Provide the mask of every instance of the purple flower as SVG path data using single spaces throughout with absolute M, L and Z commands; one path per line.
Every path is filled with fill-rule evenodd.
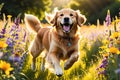
M 28 54 L 28 51 L 25 51 L 27 52 L 23 53 L 21 58 L 19 62 L 19 65 L 17 66 L 19 66 L 18 70 L 20 71 L 22 68 L 25 60 Z
M 120 74 L 120 69 L 118 69 L 116 70 L 115 71 L 116 74 Z
M 14 56 L 14 60 L 15 62 L 19 62 L 20 61 L 20 57 L 18 56 Z
M 103 64 L 107 64 L 108 63 L 107 58 L 104 58 L 102 61 Z
M 20 22 L 20 18 L 16 18 L 14 22 L 15 25 L 19 26 Z
M 6 32 L 6 28 L 3 28 L 1 32 L 0 31 L 1 34 L 5 34 Z
M 9 58 L 10 61 L 13 62 L 20 62 L 21 59 L 19 55 L 17 54 L 13 54 L 15 55 L 11 55 Z
M 0 33 L 1 33 L 0 38 L 4 38 L 5 36 L 4 35 L 6 32 L 6 27 L 4 27 Z
M 14 56 L 9 56 L 9 60 L 12 61 L 13 61 Z
M 106 67 L 108 63 L 107 58 L 104 58 L 102 61 L 101 66 L 100 64 L 99 68 L 105 68 Z
M 6 33 L 6 29 L 8 22 L 6 22 L 6 25 L 5 23 L 4 27 L 0 33 L 1 33 L 0 38 L 3 38 L 5 33 Z
M 106 19 L 106 26 L 109 26 L 111 23 L 110 11 L 108 9 L 107 15 L 105 21 Z
M 6 42 L 7 43 L 9 47 L 13 47 L 13 39 L 12 38 L 8 38 Z
M 102 63 L 99 68 L 105 68 L 106 66 L 106 64 Z
M 17 26 L 13 25 L 9 33 L 12 33 L 10 32 L 15 31 L 16 27 Z
M 120 47 L 118 47 L 119 52 L 120 51 Z
M 102 70 L 104 71 L 98 72 L 98 76 L 99 75 L 101 74 L 106 75 L 107 71 L 106 70 Z
M 15 36 L 15 39 L 18 39 L 19 38 L 17 33 Z
M 0 35 L 0 38 L 4 38 L 5 36 L 4 35 Z
M 25 42 L 26 36 L 26 31 L 24 30 L 25 31 L 24 35 L 23 42 Z

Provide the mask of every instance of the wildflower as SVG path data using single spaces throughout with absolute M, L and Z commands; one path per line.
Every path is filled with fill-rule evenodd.
M 101 68 L 106 68 L 106 67 L 108 63 L 108 62 L 106 57 L 104 57 L 100 66 L 98 67 Z
M 18 39 L 19 38 L 17 33 L 15 36 L 15 39 Z
M 26 31 L 24 30 L 25 31 L 24 35 L 23 42 L 25 42 L 26 36 Z
M 110 41 L 108 40 L 103 40 L 103 44 L 109 44 Z
M 19 62 L 20 60 L 20 56 L 14 56 L 14 60 L 15 62 Z
M 8 19 L 9 18 L 13 17 L 11 15 L 7 15 Z
M 101 64 L 100 65 L 96 70 L 98 71 L 98 75 L 102 75 L 100 74 L 106 75 L 107 73 L 106 68 L 108 64 L 108 58 L 106 57 L 104 57 Z
M 28 51 L 27 51 L 24 53 L 23 54 L 20 61 L 19 62 L 19 70 L 18 68 L 19 72 L 22 68 L 23 66 L 23 64 L 28 54 Z
M 1 34 L 5 34 L 6 32 L 6 28 L 3 28 L 1 32 Z
M 15 25 L 19 26 L 20 20 L 20 18 L 16 18 L 14 22 L 15 24 Z
M 115 32 L 109 37 L 111 38 L 115 39 L 113 38 L 117 39 L 119 37 L 120 33 L 119 32 Z
M 92 23 L 91 28 L 95 28 L 97 27 L 93 24 Z
M 4 35 L 0 35 L 0 38 L 4 38 L 5 36 Z
M 99 48 L 104 49 L 108 48 L 106 47 L 108 46 L 102 46 Z
M 106 66 L 106 64 L 102 63 L 99 68 L 105 68 Z
M 104 59 L 102 61 L 103 64 L 107 64 L 108 62 L 106 57 L 104 57 Z
M 118 44 L 120 44 L 120 39 L 115 42 Z
M 4 61 L 0 61 L 0 69 L 1 69 L 6 73 L 4 74 L 8 75 L 11 73 L 9 72 L 13 70 L 14 69 L 10 67 L 10 64 Z
M 111 23 L 110 11 L 109 9 L 107 12 L 106 20 L 105 18 L 106 22 L 106 26 L 109 26 Z
M 0 50 L 2 48 L 6 48 L 8 45 L 7 46 L 6 42 L 2 41 L 0 41 Z
M 16 26 L 14 24 L 11 28 L 10 32 L 8 33 L 10 33 L 16 29 Z
M 5 37 L 4 34 L 6 33 L 6 29 L 8 22 L 6 22 L 4 26 L 4 27 L 0 33 L 1 33 L 0 36 L 0 38 L 4 38 Z
M 13 55 L 9 57 L 9 60 L 13 62 L 19 62 L 20 60 L 21 59 L 19 54 L 17 53 L 13 54 Z
M 109 52 L 111 53 L 118 54 L 119 51 L 118 48 L 112 47 L 110 47 Z
M 109 55 L 110 54 L 106 53 L 102 55 L 104 56 L 102 57 L 106 57 L 106 59 Z
M 113 44 L 112 41 L 109 45 L 109 47 L 113 47 Z
M 8 38 L 6 42 L 7 43 L 9 47 L 13 47 L 14 43 L 13 45 L 13 39 L 12 38 Z
M 120 74 L 120 69 L 118 69 L 116 70 L 115 71 L 116 74 Z
M 109 41 L 113 41 L 113 39 L 109 37 L 108 39 Z
M 98 72 L 98 76 L 99 75 L 101 74 L 106 75 L 107 71 L 106 70 L 102 70 L 104 71 Z
M 120 47 L 118 47 L 119 53 L 120 51 Z

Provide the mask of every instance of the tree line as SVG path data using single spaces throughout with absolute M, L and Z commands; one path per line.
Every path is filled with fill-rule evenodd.
M 0 0 L 0 4 L 4 3 L 4 4 L 2 8 L 3 9 L 0 9 L 1 13 L 0 11 L 0 19 L 2 19 L 2 14 L 4 13 L 6 15 L 12 15 L 13 19 L 14 18 L 20 13 L 22 14 L 22 18 L 24 17 L 24 13 L 27 13 L 32 14 L 38 16 L 39 19 L 44 20 L 44 12 L 50 12 L 56 7 L 58 7 L 60 9 L 67 7 L 71 8 L 75 10 L 80 10 L 83 15 L 84 13 L 87 18 L 87 22 L 92 24 L 95 23 L 96 23 L 97 19 L 99 19 L 101 24 L 105 18 L 108 8 L 109 9 L 111 13 L 111 17 L 119 16 L 120 8 L 120 0 L 68 0 L 64 2 L 66 3 L 61 3 L 61 7 L 59 4 L 60 4 L 59 1 L 53 0 Z

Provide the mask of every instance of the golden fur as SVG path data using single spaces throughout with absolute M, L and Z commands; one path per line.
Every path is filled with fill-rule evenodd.
M 80 35 L 78 31 L 78 29 L 86 20 L 86 19 L 83 15 L 78 12 L 80 11 L 75 11 L 71 9 L 63 9 L 61 10 L 56 12 L 55 16 L 54 17 L 50 22 L 52 25 L 53 23 L 53 27 L 49 28 L 42 28 L 40 22 L 35 16 L 27 14 L 25 16 L 25 23 L 26 23 L 28 28 L 30 28 L 37 33 L 37 34 L 30 49 L 30 52 L 33 57 L 33 59 L 32 68 L 35 69 L 35 61 L 36 59 L 43 50 L 46 50 L 45 58 L 43 58 L 43 62 L 42 66 L 44 66 L 44 60 L 46 57 L 46 61 L 52 64 L 55 70 L 57 76 L 61 76 L 63 73 L 62 69 L 60 65 L 60 60 L 67 60 L 64 65 L 64 69 L 66 70 L 70 68 L 74 63 L 75 62 L 78 60 L 79 56 L 78 47 L 78 43 Z

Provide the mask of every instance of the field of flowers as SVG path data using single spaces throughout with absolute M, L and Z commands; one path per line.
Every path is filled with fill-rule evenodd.
M 80 49 L 80 59 L 68 70 L 64 70 L 64 74 L 62 77 L 58 77 L 46 69 L 43 73 L 40 69 L 41 59 L 40 55 L 37 59 L 37 70 L 35 71 L 31 70 L 31 56 L 28 51 L 28 48 L 30 44 L 34 37 L 34 34 L 30 33 L 26 28 L 23 21 L 20 19 L 20 15 L 18 15 L 14 21 L 10 18 L 13 17 L 9 15 L 7 21 L 4 17 L 4 19 L 0 21 L 0 80 L 89 80 L 120 80 L 120 20 L 117 16 L 111 23 L 110 13 L 109 9 L 106 17 L 104 25 L 100 25 L 98 20 L 96 25 L 83 26 L 80 31 L 82 36 L 79 45 L 80 43 L 79 51 Z M 62 64 L 65 62 L 61 62 L 61 66 Z M 43 24 L 44 26 L 47 24 Z

